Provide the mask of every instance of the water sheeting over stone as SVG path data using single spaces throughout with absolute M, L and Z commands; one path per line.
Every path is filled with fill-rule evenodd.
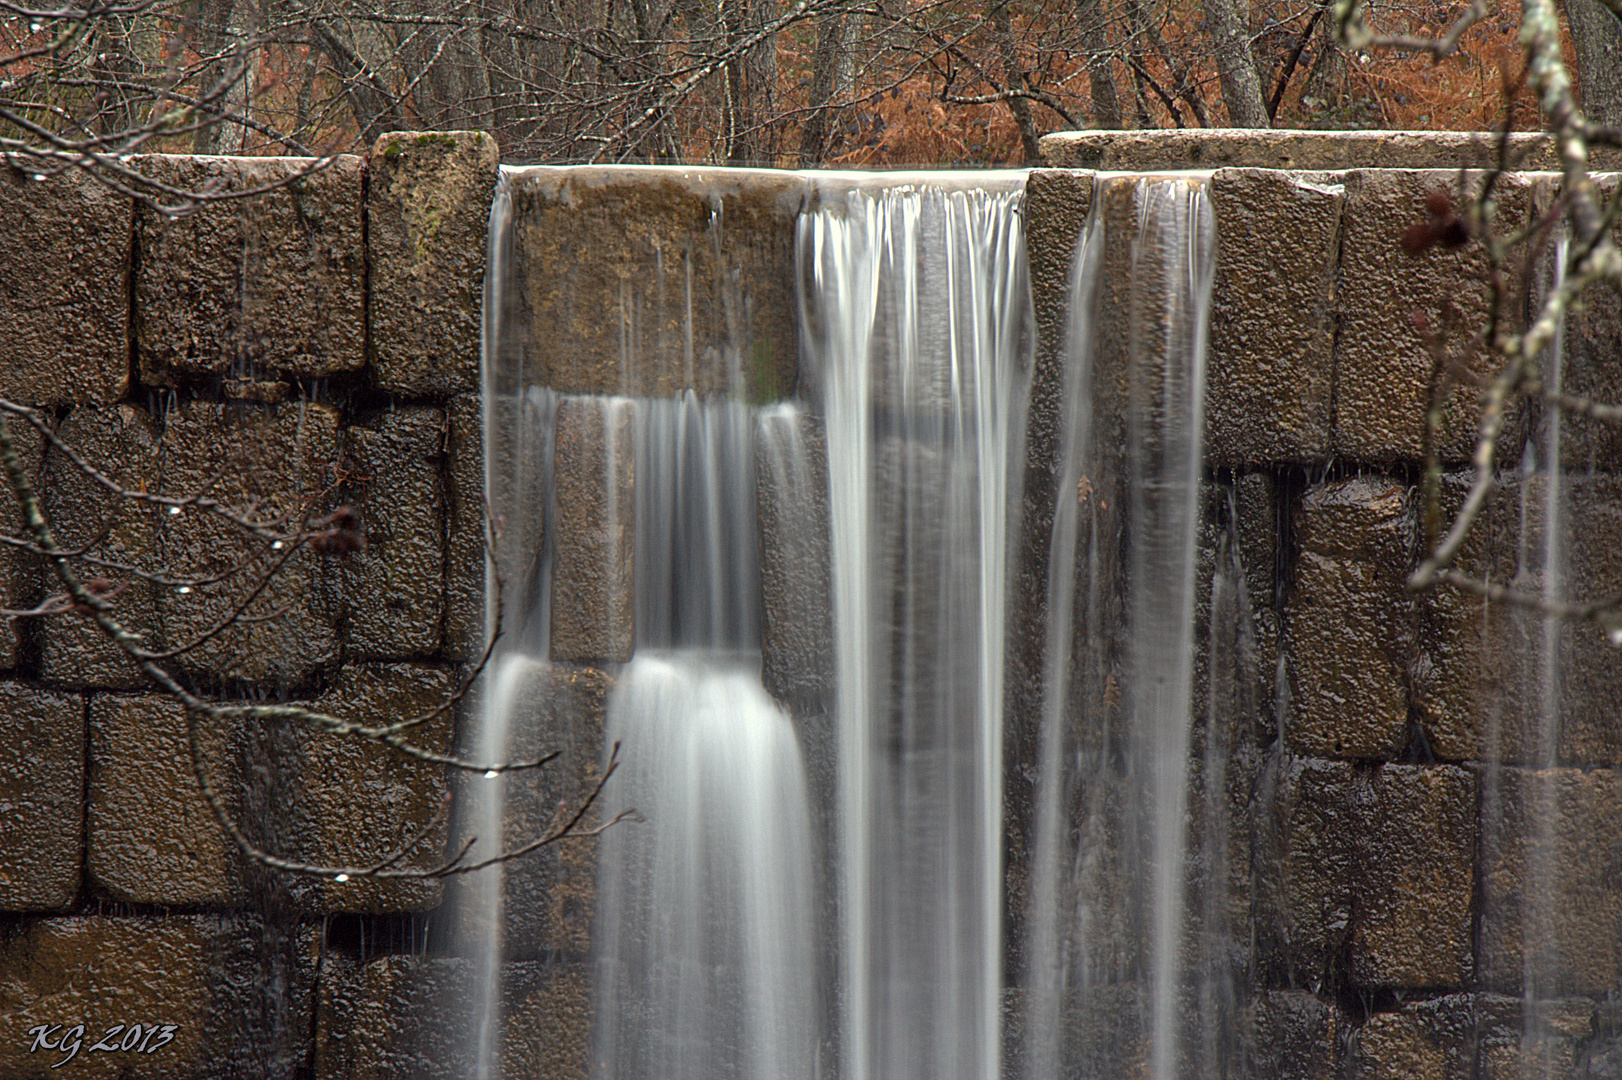
M 1002 708 L 1008 549 L 1032 334 L 1019 207 L 1024 177 L 979 175 L 872 180 L 829 178 L 799 228 L 804 353 L 827 425 L 837 724 L 843 1074 L 850 1080 L 1000 1075 Z

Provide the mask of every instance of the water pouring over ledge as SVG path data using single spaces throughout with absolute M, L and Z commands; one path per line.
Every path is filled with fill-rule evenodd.
M 1229 494 L 1224 496 L 1220 496 L 1207 507 L 1207 512 L 1223 519 L 1241 519 L 1249 514 L 1251 522 L 1255 522 L 1255 499 L 1251 497 L 1258 489 L 1266 496 L 1260 503 L 1265 518 L 1287 512 L 1293 516 L 1306 516 L 1308 521 L 1312 521 L 1312 514 L 1327 514 L 1327 512 L 1341 512 L 1341 506 L 1351 506 L 1347 499 L 1360 498 L 1362 491 L 1369 490 L 1372 486 L 1359 480 L 1342 480 L 1334 475 L 1323 477 L 1316 475 L 1301 475 L 1301 478 L 1291 478 L 1287 470 L 1273 470 L 1273 475 L 1263 475 L 1254 479 L 1260 481 L 1259 485 L 1251 485 L 1252 477 L 1239 477 L 1230 482 L 1219 474 L 1217 478 L 1217 487 Z M 1260 983 L 1260 992 L 1253 989 L 1246 989 L 1246 971 L 1238 970 L 1238 992 L 1241 1005 L 1246 1001 L 1247 994 L 1261 994 L 1253 999 L 1260 1009 L 1272 1010 L 1273 1017 L 1284 1015 L 1277 1011 L 1290 1002 L 1289 994 L 1306 994 L 1308 1009 L 1318 1009 L 1323 1012 L 1322 1005 L 1316 1005 L 1311 1002 L 1324 1002 L 1326 996 L 1330 1005 L 1327 1014 L 1335 1023 L 1351 1023 L 1351 1026 L 1358 1026 L 1361 1022 L 1362 1014 L 1352 1015 L 1350 1022 L 1341 1022 L 1333 1019 L 1337 1005 L 1333 1001 L 1333 989 L 1329 989 L 1316 997 L 1311 995 L 1317 987 L 1310 971 L 1298 971 L 1291 973 L 1285 968 L 1264 968 L 1264 978 Z M 1324 799 L 1333 794 L 1334 789 L 1327 786 L 1314 795 L 1306 787 L 1307 783 L 1331 783 L 1339 786 L 1341 782 L 1341 767 L 1336 761 L 1320 762 L 1306 761 L 1307 769 L 1303 773 L 1298 764 L 1292 764 L 1286 759 L 1277 771 L 1277 811 L 1281 821 L 1288 825 L 1291 814 L 1298 814 L 1307 806 L 1319 806 L 1326 803 L 1301 803 L 1309 794 L 1314 798 Z M 1306 696 L 1307 691 L 1317 692 L 1317 688 L 1307 688 L 1307 686 L 1293 686 L 1295 679 L 1288 666 L 1283 665 L 1283 658 L 1273 652 L 1268 652 L 1270 645 L 1265 639 L 1265 634 L 1258 633 L 1257 638 L 1265 655 L 1265 669 L 1272 670 L 1277 666 L 1284 674 L 1278 682 L 1278 693 L 1274 700 L 1278 702 L 1277 723 L 1272 729 L 1280 736 L 1288 735 L 1289 747 L 1294 750 L 1299 743 L 1296 739 L 1307 737 L 1300 733 L 1305 729 L 1298 726 L 1306 721 L 1307 716 L 1302 710 L 1312 707 L 1311 701 L 1302 705 L 1302 697 Z M 1286 595 L 1282 603 L 1267 582 L 1268 577 L 1272 576 L 1273 568 L 1267 564 L 1272 560 L 1272 556 L 1264 556 L 1264 561 L 1247 561 L 1243 577 L 1234 577 L 1224 571 L 1219 574 L 1217 581 L 1213 581 L 1211 603 L 1213 610 L 1219 607 L 1218 594 L 1224 597 L 1221 603 L 1232 604 L 1234 595 L 1243 593 L 1245 589 L 1236 589 L 1233 582 L 1239 582 L 1239 586 L 1248 583 L 1251 590 L 1251 603 L 1259 608 L 1285 603 L 1286 607 L 1294 601 Z M 1389 791 L 1401 791 L 1401 785 L 1434 774 L 1446 774 L 1451 769 L 1450 765 L 1436 765 L 1432 767 L 1421 762 L 1417 764 L 1406 764 L 1393 764 L 1376 767 L 1374 774 L 1375 790 L 1379 791 L 1381 799 Z M 1199 762 L 1208 761 L 1212 747 L 1199 730 L 1195 730 L 1192 739 L 1192 761 Z M 1208 688 L 1207 682 L 1216 680 L 1199 670 L 1194 671 L 1195 694 L 1200 700 L 1199 709 L 1204 709 L 1205 693 L 1210 692 L 1215 695 L 1215 688 Z M 1308 504 L 1299 502 L 1299 492 L 1302 484 L 1314 495 L 1321 486 L 1335 494 L 1335 498 L 1341 499 L 1340 503 L 1326 499 L 1318 499 L 1313 504 L 1310 498 Z M 1301 952 L 1302 957 L 1307 957 L 1314 944 L 1311 936 L 1311 923 L 1303 923 L 1302 938 L 1290 947 Z M 1257 947 L 1256 957 L 1262 958 L 1262 962 L 1277 965 L 1277 960 L 1272 960 L 1261 950 L 1272 950 L 1273 957 L 1277 957 L 1284 946 L 1274 942 L 1262 941 Z M 1371 864 L 1372 884 L 1373 889 L 1385 889 L 1390 878 L 1390 873 L 1376 864 Z M 1017 988 L 1031 988 L 1032 978 L 1028 972 L 1022 973 L 1015 971 L 1003 981 Z M 1207 902 L 1208 898 L 1201 895 L 1191 895 L 1186 902 L 1187 909 L 1193 913 L 1208 910 L 1212 905 Z M 1393 840 L 1386 835 L 1376 830 L 1371 840 L 1359 840 L 1359 847 L 1363 850 L 1374 850 L 1375 843 L 1383 843 L 1388 846 Z M 1121 968 L 1121 975 L 1108 977 L 1116 979 L 1116 983 L 1105 983 L 1105 990 L 1112 986 L 1129 986 L 1133 980 L 1126 977 L 1131 975 L 1131 968 Z M 1246 535 L 1242 527 L 1228 540 L 1234 540 L 1228 546 L 1254 545 L 1254 540 Z M 1376 1003 L 1377 1011 L 1371 1017 L 1386 1018 L 1388 1014 L 1395 1018 L 1397 1005 Z M 1200 840 L 1199 835 L 1205 832 L 1196 821 L 1189 831 L 1189 843 L 1192 851 L 1199 846 Z M 1196 641 L 1204 641 L 1209 637 L 1218 636 L 1216 626 L 1200 626 Z M 1277 569 L 1277 573 L 1293 582 L 1299 572 L 1288 564 Z M 1191 808 L 1207 804 L 1210 797 L 1210 791 L 1205 791 L 1204 795 L 1198 791 L 1194 791 L 1195 801 L 1191 801 Z M 1015 919 L 1008 925 L 1015 929 L 1015 936 L 1010 939 L 1012 947 L 1020 942 L 1015 941 L 1015 937 L 1019 936 L 1019 916 L 1015 915 Z M 1360 943 L 1365 940 L 1358 937 L 1359 944 L 1354 945 L 1354 949 L 1363 950 L 1379 947 L 1379 941 L 1368 945 Z M 1256 903 L 1277 903 L 1277 900 L 1260 891 Z M 1200 536 L 1200 544 L 1203 552 L 1208 537 L 1204 530 L 1208 527 L 1202 522 Z M 1281 843 L 1302 843 L 1299 839 L 1287 834 L 1277 840 Z M 1074 1062 L 1075 1058 L 1071 1048 L 1061 1048 L 1061 1056 Z M 1339 755 L 1331 751 L 1315 751 L 1320 757 L 1331 759 Z M 1258 566 L 1265 566 L 1267 570 L 1260 580 L 1255 577 L 1254 570 Z M 1293 546 L 1294 540 L 1289 535 L 1283 535 L 1278 542 Z M 1355 918 L 1351 926 L 1351 931 L 1364 935 L 1364 929 L 1359 929 L 1359 924 Z M 819 941 L 826 942 L 835 941 L 835 937 L 830 934 L 821 934 Z M 1274 843 L 1268 837 L 1259 837 L 1258 852 L 1263 851 L 1260 842 Z M 1423 839 L 1427 832 L 1424 822 L 1419 822 L 1419 833 Z M 1205 596 L 1203 591 L 1199 598 L 1199 610 L 1204 612 Z M 809 715 L 809 710 L 801 709 L 800 705 L 796 705 L 796 715 Z M 801 381 L 801 394 L 810 397 L 805 381 Z M 1369 915 L 1363 913 L 1357 917 L 1366 926 Z M 826 786 L 813 782 L 813 790 L 826 790 Z M 1207 581 L 1207 571 L 1201 570 L 1200 582 Z M 1283 739 L 1275 738 L 1272 743 L 1283 747 Z M 1240 808 L 1233 812 L 1237 814 L 1246 814 L 1250 812 Z M 1122 1030 L 1122 1041 L 1126 1041 L 1129 1031 Z M 1352 783 L 1358 782 L 1358 778 L 1348 771 Z M 1281 971 L 1281 975 L 1267 975 L 1267 971 Z M 1075 1001 L 1063 1005 L 1068 1009 L 1075 1007 Z M 1268 488 L 1277 491 L 1277 495 L 1267 495 Z M 1262 809 L 1267 809 L 1273 803 L 1261 803 Z M 1029 1040 L 1022 1034 L 1019 1039 L 1021 1044 Z M 1324 908 L 1328 915 L 1333 915 L 1333 908 Z M 1147 1009 L 1142 1009 L 1142 1001 L 1139 1006 L 1143 1015 L 1147 1016 Z M 1018 879 L 1011 879 L 1011 885 L 1020 885 Z M 1272 504 L 1272 514 L 1267 514 L 1268 503 Z M 1311 541 L 1315 543 L 1322 543 L 1322 536 Z M 824 1062 L 829 1061 L 829 1054 L 824 1051 Z M 1450 986 L 1450 981 L 1443 980 L 1441 986 Z M 1320 192 L 1312 189 L 1312 194 L 1316 199 Z M 1023 633 L 1027 638 L 1031 631 L 1027 627 Z M 1288 660 L 1296 660 L 1296 655 L 1290 654 Z M 1265 738 L 1261 745 L 1267 748 L 1268 744 Z M 1322 525 L 1315 525 L 1315 530 L 1322 530 Z M 1199 929 L 1194 928 L 1195 936 L 1199 936 Z M 1348 788 L 1348 795 L 1354 795 L 1354 791 Z M 1335 555 L 1335 558 L 1348 558 L 1348 556 Z M 1216 506 L 1221 512 L 1213 511 L 1212 506 Z M 826 887 L 827 882 L 823 881 L 819 887 Z M 1277 1023 L 1277 1020 L 1267 1020 L 1267 1023 Z M 1261 610 L 1262 615 L 1268 615 L 1268 611 Z M 1345 1025 L 1337 1029 L 1345 1032 Z M 1338 807 L 1351 803 L 1338 803 Z M 1358 974 L 1357 978 L 1370 978 Z M 1349 468 L 1346 478 L 1352 475 Z M 1326 190 L 1323 198 L 1329 198 Z M 1313 558 L 1321 558 L 1315 552 Z M 1265 914 L 1266 908 L 1258 908 Z M 1359 972 L 1370 968 L 1358 968 Z M 1448 824 L 1446 829 L 1452 829 L 1452 825 Z M 1196 870 L 1191 865 L 1191 874 Z M 1272 784 L 1274 780 L 1268 780 L 1264 781 Z M 1447 834 L 1441 834 L 1445 841 Z M 1251 551 L 1246 551 L 1247 556 L 1251 555 Z M 766 618 L 766 623 L 770 623 L 770 618 Z M 1270 860 L 1274 856 L 1264 856 Z M 1349 238 L 1348 245 L 1354 241 Z M 1352 274 L 1348 268 L 1348 277 Z M 1204 585 L 1200 585 L 1200 589 L 1204 590 Z M 1314 751 L 1305 751 L 1310 755 Z M 1137 1034 L 1131 1037 L 1137 1040 Z M 1115 572 L 1122 572 L 1117 567 Z M 744 370 L 748 370 L 748 366 L 744 366 Z M 1298 628 L 1295 632 L 1303 632 Z M 1272 765 L 1268 765 L 1268 769 L 1272 769 Z M 1307 842 L 1311 842 L 1311 838 L 1307 838 Z M 1066 794 L 1066 799 L 1072 798 Z M 1206 853 L 1199 858 L 1205 858 Z
M 763 414 L 759 437 L 747 417 L 739 362 L 723 363 L 732 397 L 655 401 L 605 397 L 563 406 L 507 373 L 537 416 L 557 425 L 560 413 L 593 414 L 591 443 L 605 456 L 597 537 L 634 531 L 633 555 L 604 544 L 590 573 L 612 578 L 634 559 L 635 653 L 609 706 L 610 734 L 628 745 L 625 791 L 651 803 L 656 828 L 611 834 L 600 851 L 595 948 L 599 957 L 593 1061 L 599 1076 L 790 1075 L 809 1041 L 834 1049 L 818 1074 L 862 1077 L 1003 1075 L 1003 746 L 1008 590 L 1023 468 L 1024 408 L 1035 340 L 1020 214 L 1024 175 L 819 177 L 797 219 L 803 410 Z M 797 812 L 752 796 L 728 803 L 720 777 L 760 773 L 742 748 L 747 730 L 791 730 L 786 720 L 748 720 L 730 736 L 705 735 L 724 714 L 770 716 L 763 693 L 744 689 L 759 646 L 749 437 L 759 438 L 777 488 L 821 480 L 796 440 L 808 422 L 820 430 L 827 478 L 826 519 L 798 516 L 794 529 L 825 529 L 832 647 L 832 788 L 808 799 L 824 808 L 824 854 Z M 822 992 L 796 982 L 815 962 L 750 968 L 750 933 L 784 944 L 784 956 L 824 953 Z M 1175 290 L 1164 323 L 1180 355 L 1199 350 L 1198 295 Z M 527 482 L 544 520 L 529 532 L 557 540 L 561 498 Z M 794 742 L 761 752 L 785 769 L 774 791 L 804 783 Z M 777 838 L 770 855 L 740 855 L 739 816 Z M 679 363 L 692 370 L 691 288 L 684 290 Z M 803 1019 L 831 989 L 833 1016 L 823 1037 Z M 803 896 L 819 876 L 833 917 L 818 921 Z M 566 581 L 545 544 L 528 579 Z M 1192 574 L 1141 568 L 1139 591 Z M 564 469 L 562 436 L 539 434 L 558 448 L 530 472 Z M 778 504 L 802 509 L 817 501 L 810 492 L 777 490 Z M 1165 656 L 1139 660 L 1145 668 L 1187 657 L 1174 633 Z M 738 866 L 748 864 L 764 892 L 737 891 Z M 630 445 L 613 435 L 621 409 L 633 414 Z M 1186 471 L 1190 458 L 1186 437 L 1164 453 Z M 1184 478 L 1159 498 L 1172 509 L 1187 492 Z M 800 947 L 795 935 L 814 928 L 826 939 Z M 1186 214 L 1151 227 L 1187 231 Z M 1171 689 L 1187 715 L 1187 677 Z M 736 358 L 745 351 L 733 340 L 713 351 Z M 716 667 L 716 647 L 742 659 Z M 735 290 L 727 312 L 750 309 Z M 1209 249 L 1208 223 L 1192 244 Z M 492 333 L 499 354 L 511 330 Z M 675 256 L 655 244 L 657 265 Z M 629 474 L 634 496 L 616 493 Z M 1136 767 L 1153 771 L 1154 750 Z

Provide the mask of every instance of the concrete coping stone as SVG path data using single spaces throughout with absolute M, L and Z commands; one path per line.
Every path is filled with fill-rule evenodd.
M 1492 132 L 1416 131 L 1318 131 L 1249 129 L 1151 130 L 1147 131 L 1088 130 L 1051 133 L 1039 140 L 1043 163 L 1052 167 L 1127 171 L 1234 168 L 1256 168 L 1304 171 L 1336 171 L 1352 169 L 1491 168 L 1498 163 L 1500 135 Z M 1544 133 L 1520 132 L 1509 135 L 1510 165 L 1514 171 L 1559 171 L 1560 166 L 1553 141 Z M 1589 159 L 1595 172 L 1622 169 L 1622 150 L 1593 148 Z

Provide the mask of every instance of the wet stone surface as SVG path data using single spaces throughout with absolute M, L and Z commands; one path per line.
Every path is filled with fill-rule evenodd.
M 175 187 L 197 189 L 213 183 L 228 191 L 281 183 L 276 190 L 254 199 L 228 200 L 208 205 L 185 217 L 170 220 L 146 207 L 138 212 L 135 304 L 140 311 L 136 347 L 141 382 L 168 387 L 206 377 L 252 382 L 266 379 L 327 377 L 364 366 L 363 159 L 347 155 L 301 179 L 290 180 L 311 163 L 297 158 L 141 157 L 135 167 Z
M 5 718 L 6 739 L 0 741 L 0 908 L 7 910 L 64 910 L 73 904 L 79 889 L 84 852 L 83 790 L 85 769 L 85 708 L 82 696 L 39 691 L 10 681 L 0 683 L 0 715 Z
M 480 316 L 490 207 L 501 155 L 493 137 L 477 131 L 429 132 L 403 131 L 380 135 L 368 159 L 368 254 L 370 265 L 369 317 L 372 373 L 384 391 L 410 395 L 477 391 L 479 384 Z

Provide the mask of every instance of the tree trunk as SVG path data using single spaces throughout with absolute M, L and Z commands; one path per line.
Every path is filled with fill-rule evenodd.
M 1612 127 L 1622 126 L 1622 22 L 1597 0 L 1563 0 L 1577 57 L 1578 80 L 1583 112 L 1591 122 Z
M 1118 129 L 1122 127 L 1122 116 L 1114 74 L 1102 0 L 1076 0 L 1074 5 L 1080 29 L 1082 43 L 1086 53 L 1086 65 L 1090 87 L 1091 107 L 1093 126 L 1100 129 Z
M 1255 62 L 1250 50 L 1245 0 L 1204 0 L 1204 7 L 1212 41 L 1213 54 L 1231 127 L 1268 128 L 1270 123 Z
M 994 0 L 991 16 L 1007 88 L 1017 93 L 1027 89 L 1026 78 L 1013 40 L 1011 22 L 1005 0 Z M 1041 162 L 1037 134 L 1031 111 L 1029 98 L 1010 96 L 1006 101 L 1020 134 L 1025 163 L 1032 166 Z
M 853 44 L 854 16 L 836 9 L 821 17 L 819 26 L 810 93 L 811 112 L 802 127 L 798 159 L 799 168 L 809 168 L 821 164 L 828 150 L 829 127 L 836 116 L 835 98 L 847 89 L 849 68 Z

